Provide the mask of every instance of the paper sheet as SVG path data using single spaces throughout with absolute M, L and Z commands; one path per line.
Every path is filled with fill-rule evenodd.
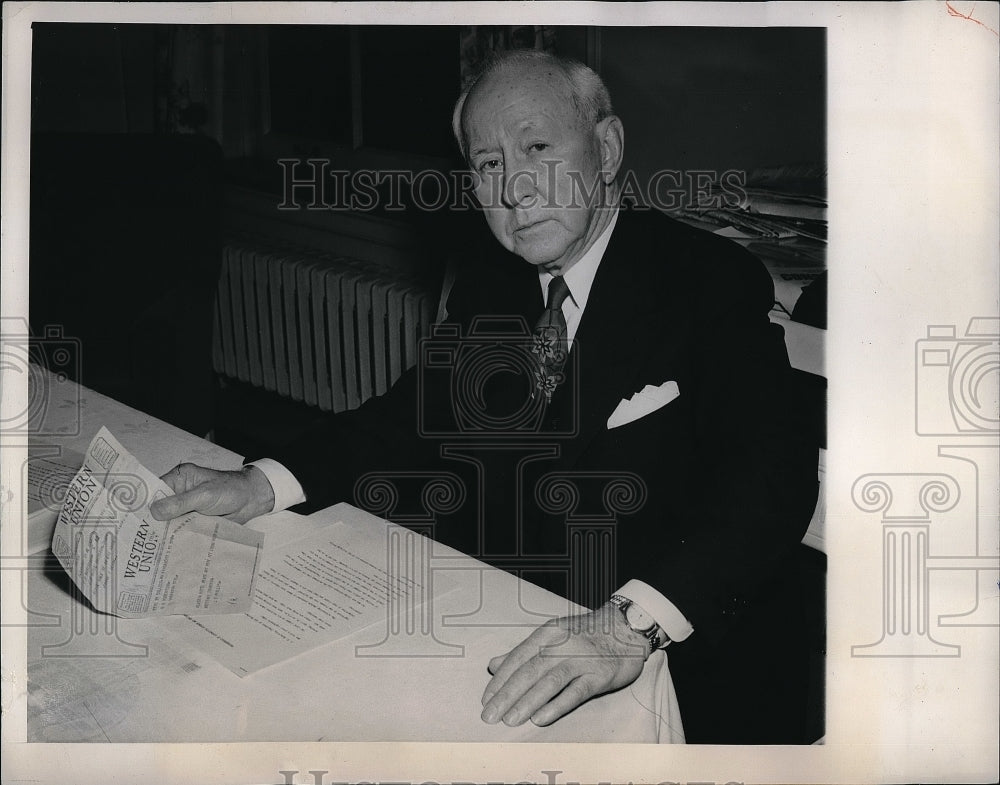
M 397 614 L 405 617 L 433 596 L 439 596 L 455 585 L 447 576 L 436 575 L 432 585 L 429 568 L 430 540 L 395 525 L 350 526 L 337 521 L 321 531 L 264 554 L 258 580 L 254 605 L 243 615 L 220 617 L 185 617 L 170 620 L 169 627 L 238 675 L 244 676 L 355 632 Z
M 60 508 L 67 489 L 84 462 L 84 456 L 76 451 L 48 444 L 32 444 L 29 449 L 29 460 L 27 474 L 27 495 L 28 517 L 27 523 L 28 553 L 33 554 L 49 547 Z
M 204 614 L 239 613 L 250 607 L 264 535 L 223 518 L 194 513 L 164 522 L 154 520 L 148 510 L 152 500 L 171 494 L 170 488 L 129 454 L 107 429 L 103 427 L 87 449 L 83 465 L 70 484 L 51 539 L 53 552 L 83 594 L 100 611 L 131 618 L 195 612 Z
M 73 450 L 47 445 L 33 445 L 29 449 L 27 501 L 29 516 L 44 510 L 51 510 L 54 521 L 61 506 L 60 502 L 71 481 L 83 464 L 84 456 Z

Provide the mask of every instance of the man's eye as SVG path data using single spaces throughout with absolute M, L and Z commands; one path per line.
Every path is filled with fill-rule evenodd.
M 540 152 L 545 150 L 549 148 L 549 144 L 542 142 L 537 142 L 529 145 L 529 150 L 533 152 Z
M 501 161 L 496 158 L 492 159 L 487 159 L 481 162 L 479 166 L 479 171 L 497 171 L 501 166 Z

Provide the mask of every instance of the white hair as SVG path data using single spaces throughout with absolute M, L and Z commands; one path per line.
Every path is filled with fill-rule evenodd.
M 452 121 L 452 129 L 463 158 L 468 159 L 468 152 L 462 125 L 462 116 L 465 104 L 470 93 L 484 78 L 519 65 L 542 65 L 554 67 L 564 76 L 570 88 L 570 97 L 580 119 L 583 123 L 592 128 L 605 118 L 613 114 L 610 95 L 600 76 L 587 66 L 574 60 L 559 57 L 545 51 L 523 49 L 503 51 L 493 54 L 482 64 L 463 88 L 454 106 Z

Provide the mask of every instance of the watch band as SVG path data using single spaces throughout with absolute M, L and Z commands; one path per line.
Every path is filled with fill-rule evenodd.
M 650 653 L 669 644 L 671 640 L 654 619 L 650 627 L 643 629 L 636 628 L 630 621 L 627 614 L 629 607 L 635 604 L 632 600 L 621 595 L 613 595 L 608 601 L 618 608 L 630 629 L 642 635 L 650 642 Z

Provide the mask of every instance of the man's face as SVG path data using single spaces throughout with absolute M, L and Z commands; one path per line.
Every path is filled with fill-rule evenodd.
M 513 68 L 486 78 L 470 94 L 463 110 L 464 127 L 470 164 L 476 177 L 476 195 L 482 205 L 491 230 L 505 248 L 552 273 L 564 272 L 581 257 L 605 226 L 597 211 L 603 196 L 601 177 L 601 148 L 594 128 L 585 127 L 569 98 L 566 80 L 546 67 Z

